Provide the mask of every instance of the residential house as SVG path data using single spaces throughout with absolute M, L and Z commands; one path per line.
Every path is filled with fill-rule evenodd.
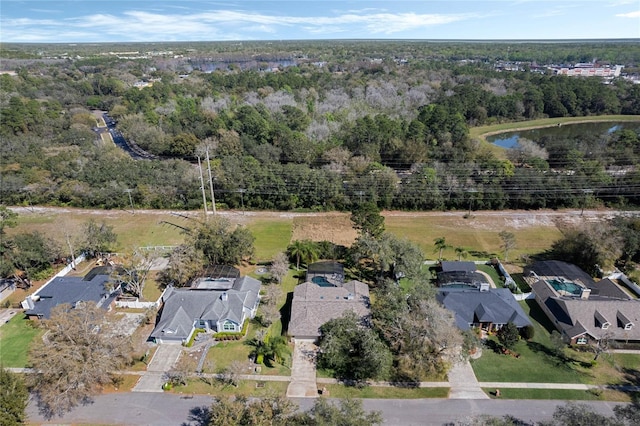
M 56 277 L 35 295 L 27 297 L 22 303 L 26 314 L 30 319 L 50 319 L 51 309 L 61 304 L 68 304 L 74 307 L 79 303 L 93 303 L 106 310 L 110 310 L 116 298 L 120 293 L 119 287 L 114 287 L 110 281 L 110 267 L 95 267 L 84 277 Z
M 260 281 L 250 277 L 230 276 L 216 276 L 206 275 L 196 279 L 189 288 L 171 288 L 165 293 L 159 319 L 150 336 L 156 343 L 185 343 L 190 339 L 196 328 L 217 332 L 227 331 L 232 332 L 240 332 L 245 321 L 255 317 L 260 299 Z
M 529 318 L 514 298 L 510 290 L 503 288 L 491 288 L 489 280 L 484 274 L 478 272 L 474 262 L 459 262 L 444 261 L 440 263 L 441 270 L 437 275 L 438 292 L 436 298 L 443 306 L 454 313 L 456 324 L 462 330 L 467 330 L 473 327 L 481 328 L 486 331 L 495 331 L 510 322 L 520 328 L 531 325 Z
M 514 298 L 510 290 L 505 288 L 492 288 L 484 290 L 467 288 L 450 288 L 444 287 L 439 289 L 436 298 L 443 306 L 454 313 L 456 325 L 462 330 L 467 330 L 473 327 L 481 328 L 486 331 L 495 331 L 510 322 L 520 328 L 531 325 L 529 318 L 522 308 Z
M 602 339 L 614 340 L 620 343 L 640 342 L 640 300 L 632 298 L 613 281 L 609 279 L 595 281 L 577 266 L 559 261 L 543 261 L 535 263 L 525 271 L 538 304 L 560 333 L 565 341 L 570 344 L 590 344 Z
M 332 319 L 338 318 L 348 311 L 352 311 L 366 322 L 370 315 L 370 306 L 369 289 L 367 285 L 361 282 L 353 280 L 346 283 L 343 282 L 344 273 L 340 264 L 336 262 L 319 262 L 309 266 L 309 271 L 306 282 L 297 286 L 294 290 L 292 303 L 291 316 L 288 329 L 290 335 L 299 340 L 316 340 L 320 335 L 320 327 Z

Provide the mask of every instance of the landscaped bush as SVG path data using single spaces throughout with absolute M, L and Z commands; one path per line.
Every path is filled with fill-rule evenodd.
M 214 334 L 213 337 L 218 340 L 239 340 L 247 334 L 249 322 L 250 321 L 246 320 L 243 325 L 241 332 L 219 332 Z
M 528 325 L 520 329 L 520 334 L 523 339 L 528 340 L 532 339 L 534 337 L 535 333 L 535 329 L 532 325 Z

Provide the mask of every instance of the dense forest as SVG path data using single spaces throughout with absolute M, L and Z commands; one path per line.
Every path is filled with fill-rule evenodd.
M 372 202 L 382 209 L 454 209 L 553 208 L 607 205 L 619 207 L 640 204 L 640 136 L 636 130 L 620 130 L 604 136 L 590 134 L 579 140 L 547 140 L 522 143 L 518 149 L 506 152 L 470 136 L 470 127 L 551 117 L 575 117 L 601 115 L 640 115 L 640 87 L 625 79 L 580 78 L 555 75 L 539 65 L 598 61 L 638 72 L 640 46 L 634 41 L 567 43 L 342 42 L 224 43 L 89 45 L 1 45 L 2 73 L 0 77 L 0 134 L 2 138 L 0 204 L 43 204 L 111 208 L 126 207 L 131 201 L 141 208 L 197 209 L 203 201 L 197 159 L 209 152 L 216 199 L 221 208 L 348 210 L 353 203 Z M 97 133 L 96 109 L 109 113 L 126 139 L 157 159 L 136 160 Z M 498 71 L 495 61 L 523 61 L 524 71 Z

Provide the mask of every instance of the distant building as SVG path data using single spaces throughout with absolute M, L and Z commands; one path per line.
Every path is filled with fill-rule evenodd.
M 622 65 L 608 66 L 599 66 L 595 64 L 590 63 L 586 64 L 577 64 L 573 67 L 567 66 L 553 66 L 549 68 L 557 75 L 592 77 L 601 77 L 608 78 L 619 77 L 623 67 Z

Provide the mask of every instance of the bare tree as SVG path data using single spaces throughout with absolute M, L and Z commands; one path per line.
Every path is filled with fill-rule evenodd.
M 47 331 L 44 339 L 36 341 L 32 347 L 29 356 L 34 372 L 30 378 L 41 411 L 48 417 L 60 415 L 81 403 L 87 402 L 107 384 L 112 382 L 115 372 L 130 360 L 131 344 L 129 338 L 116 334 L 105 316 L 105 311 L 91 302 L 77 303 L 73 309 L 69 304 L 58 305 L 52 309 L 50 319 L 43 321 L 43 326 Z
M 170 255 L 169 259 L 168 266 L 160 272 L 159 277 L 164 284 L 168 285 L 170 284 L 179 287 L 186 285 L 202 267 L 204 263 L 204 259 L 202 253 L 196 249 L 192 244 L 184 244 L 175 248 Z
M 504 251 L 504 262 L 508 262 L 509 251 L 516 247 L 516 243 L 515 236 L 513 233 L 506 231 L 500 231 L 499 235 L 502 241 L 502 245 L 501 246 Z
M 223 370 L 221 378 L 224 383 L 237 387 L 241 379 L 240 376 L 246 373 L 247 369 L 247 364 L 243 362 L 235 360 L 228 367 Z
M 271 276 L 280 284 L 282 283 L 282 279 L 286 276 L 289 270 L 289 260 L 286 254 L 280 251 L 274 258 L 271 264 L 270 268 Z
M 148 251 L 135 250 L 132 252 L 124 255 L 122 263 L 115 270 L 112 276 L 116 281 L 120 283 L 125 291 L 139 298 L 142 298 L 143 289 L 151 268 L 153 261 L 152 254 Z

